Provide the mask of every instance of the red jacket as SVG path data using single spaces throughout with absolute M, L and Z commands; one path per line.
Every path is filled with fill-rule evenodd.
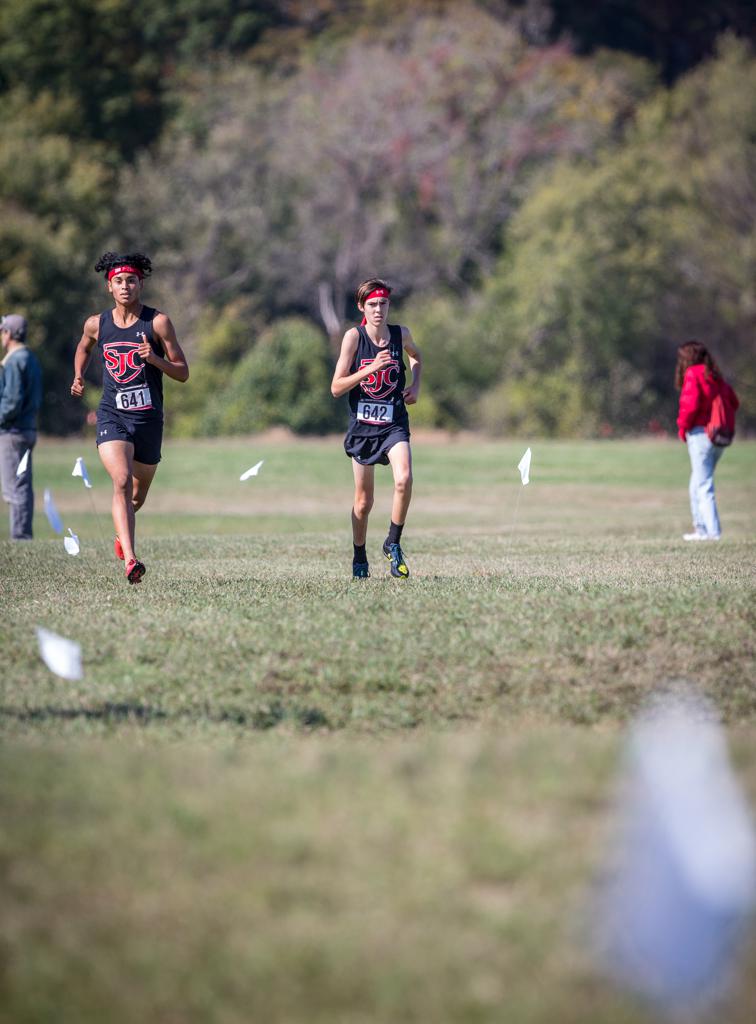
M 739 404 L 736 394 L 727 382 L 710 374 L 704 364 L 696 364 L 686 369 L 679 401 L 679 410 L 677 419 L 678 433 L 681 440 L 685 441 L 686 432 L 697 426 L 706 427 L 710 419 L 713 399 L 721 391 L 729 394 L 731 402 L 736 410 Z

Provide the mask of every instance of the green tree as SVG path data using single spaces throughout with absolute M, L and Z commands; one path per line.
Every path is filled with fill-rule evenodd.
M 75 139 L 106 142 L 109 159 L 131 161 L 136 153 L 155 142 L 172 107 L 171 95 L 198 60 L 207 61 L 249 50 L 270 27 L 288 23 L 279 3 L 256 0 L 84 0 L 5 0 L 0 7 L 0 111 L 9 104 L 23 104 L 30 116 L 44 118 L 47 127 Z
M 549 171 L 512 221 L 506 237 L 507 252 L 489 286 L 481 315 L 497 325 L 501 357 L 500 382 L 480 405 L 481 421 L 490 428 L 569 435 L 644 429 L 654 420 L 673 425 L 675 405 L 671 379 L 676 345 L 694 335 L 709 343 L 742 393 L 754 386 L 749 369 L 754 355 L 754 276 L 756 272 L 753 180 L 756 161 L 756 62 L 743 44 L 726 39 L 718 57 L 640 108 L 637 124 L 620 146 L 608 148 L 594 161 L 560 163 Z
M 84 410 L 69 397 L 73 349 L 95 278 L 92 272 L 98 241 L 104 229 L 105 211 L 114 178 L 102 163 L 100 148 L 94 144 L 78 145 L 63 134 L 37 134 L 35 124 L 19 116 L 4 123 L 0 141 L 0 310 L 22 312 L 29 320 L 29 342 L 41 360 L 44 372 L 44 400 L 40 418 L 42 429 L 62 434 L 81 423 Z
M 402 305 L 395 319 L 410 326 L 424 359 L 421 396 L 417 411 L 422 419 L 422 425 L 456 429 L 475 425 L 478 403 L 482 395 L 498 377 L 501 367 L 500 339 L 498 334 L 478 311 L 479 301 L 476 297 L 469 299 L 447 294 L 426 297 L 417 295 Z M 413 422 L 419 419 L 413 409 L 411 413 Z
M 357 36 L 326 45 L 294 71 L 264 75 L 256 68 L 235 67 L 197 83 L 158 150 L 144 155 L 124 178 L 123 199 L 164 266 L 180 267 L 173 284 L 185 303 L 228 302 L 229 290 L 262 296 L 272 316 L 296 312 L 321 320 L 335 346 L 353 309 L 352 290 L 362 277 L 380 270 L 401 284 L 401 292 L 424 289 L 473 290 L 493 267 L 500 246 L 501 228 L 521 202 L 535 170 L 566 154 L 593 152 L 653 85 L 647 67 L 634 62 L 579 61 L 563 46 L 541 50 L 526 44 L 516 31 L 470 6 L 452 10 L 445 17 L 401 18 L 401 39 L 395 23 L 387 40 Z
M 339 426 L 342 411 L 330 394 L 332 363 L 327 338 L 309 322 L 298 318 L 289 318 L 277 322 L 263 332 L 250 351 L 235 367 L 229 381 L 207 404 L 201 423 L 202 432 L 213 435 L 254 433 L 277 425 L 286 426 L 296 433 L 324 433 Z
M 219 313 L 209 308 L 199 318 L 196 330 L 198 340 L 194 348 L 189 381 L 181 389 L 180 401 L 166 411 L 166 429 L 175 436 L 196 436 L 202 432 L 206 410 L 228 386 L 237 365 L 251 351 L 257 332 L 256 321 L 253 309 L 248 301 L 241 299 L 230 304 Z

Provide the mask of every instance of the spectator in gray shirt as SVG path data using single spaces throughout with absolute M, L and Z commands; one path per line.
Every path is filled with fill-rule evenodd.
M 9 314 L 0 319 L 0 339 L 4 356 L 0 365 L 0 481 L 3 499 L 10 505 L 10 535 L 12 540 L 31 540 L 34 497 L 32 486 L 32 466 L 31 451 L 37 440 L 37 414 L 41 403 L 42 387 L 42 375 L 38 360 L 26 345 L 26 319 L 18 314 Z M 22 473 L 18 472 L 25 457 L 26 463 Z

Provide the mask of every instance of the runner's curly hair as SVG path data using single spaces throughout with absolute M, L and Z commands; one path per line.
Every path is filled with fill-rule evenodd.
M 115 267 L 122 265 L 130 265 L 140 270 L 145 277 L 149 276 L 152 271 L 152 266 L 150 258 L 143 253 L 137 252 L 121 254 L 110 252 L 105 252 L 97 262 L 94 268 L 96 273 L 104 273 L 106 280 L 109 271 Z
M 716 378 L 721 378 L 721 372 L 704 344 L 696 340 L 691 340 L 679 346 L 677 353 L 677 360 L 675 372 L 675 386 L 678 391 L 682 389 L 685 373 L 689 367 L 699 364 L 705 365 L 707 369 L 707 375 Z

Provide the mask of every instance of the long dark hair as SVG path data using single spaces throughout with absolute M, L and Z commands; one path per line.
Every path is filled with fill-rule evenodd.
M 696 340 L 691 340 L 678 347 L 675 374 L 675 386 L 677 390 L 681 390 L 687 369 L 693 365 L 702 364 L 707 367 L 707 374 L 717 378 L 721 378 L 721 372 L 704 344 Z

